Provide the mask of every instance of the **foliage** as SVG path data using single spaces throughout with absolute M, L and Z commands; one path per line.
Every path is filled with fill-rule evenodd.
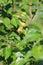
M 0 0 L 0 65 L 37 65 L 37 61 L 42 60 L 43 62 L 43 0 Z M 42 63 L 41 65 L 43 65 Z

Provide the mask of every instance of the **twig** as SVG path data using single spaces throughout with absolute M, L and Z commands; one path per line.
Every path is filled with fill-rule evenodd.
M 33 17 L 32 12 L 32 6 L 30 5 L 29 13 L 30 15 L 30 22 L 32 22 L 32 15 Z
M 43 38 L 41 38 L 37 41 L 33 43 L 35 44 L 33 46 L 37 45 Z

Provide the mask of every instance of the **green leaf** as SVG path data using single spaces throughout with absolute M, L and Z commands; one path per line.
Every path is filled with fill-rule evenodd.
M 18 40 L 20 40 L 20 36 L 15 33 L 16 32 L 12 32 L 10 35 L 10 37 L 13 37 L 17 39 Z
M 13 58 L 13 61 L 15 61 L 17 57 L 15 52 L 13 52 L 11 57 Z
M 1 21 L 0 19 L 0 23 L 3 23 L 2 19 Z
M 15 19 L 16 18 L 12 18 L 11 23 L 13 25 L 16 27 L 17 27 L 17 23 Z
M 8 58 L 11 54 L 11 47 L 9 46 L 5 47 L 3 50 L 3 54 L 5 58 L 5 59 L 9 59 Z
M 18 57 L 23 57 L 23 54 L 21 52 L 17 52 L 16 55 Z
M 16 61 L 16 65 L 24 65 L 25 62 L 23 58 L 19 58 L 19 56 Z
M 13 17 L 11 21 L 11 24 L 16 27 L 20 24 L 18 18 L 17 17 Z
M 24 57 L 25 62 L 31 61 L 30 60 L 31 55 L 32 57 L 32 52 L 30 51 L 28 51 L 25 55 L 25 59 Z
M 34 29 L 30 29 L 26 35 L 25 35 L 24 39 L 27 43 L 28 42 L 36 41 L 41 38 L 41 34 L 36 30 Z
M 35 58 L 37 60 L 43 60 L 43 46 L 41 45 L 37 45 L 33 47 L 32 50 L 32 54 Z
M 3 56 L 3 49 L 1 47 L 0 52 L 0 56 Z
M 12 14 L 12 8 L 9 8 L 8 11 L 9 14 Z
M 8 18 L 4 18 L 3 24 L 7 27 L 9 28 L 10 26 L 10 19 Z
M 0 40 L 4 40 L 6 38 L 4 36 L 0 35 Z
M 17 64 L 13 61 L 10 65 L 15 65 Z

